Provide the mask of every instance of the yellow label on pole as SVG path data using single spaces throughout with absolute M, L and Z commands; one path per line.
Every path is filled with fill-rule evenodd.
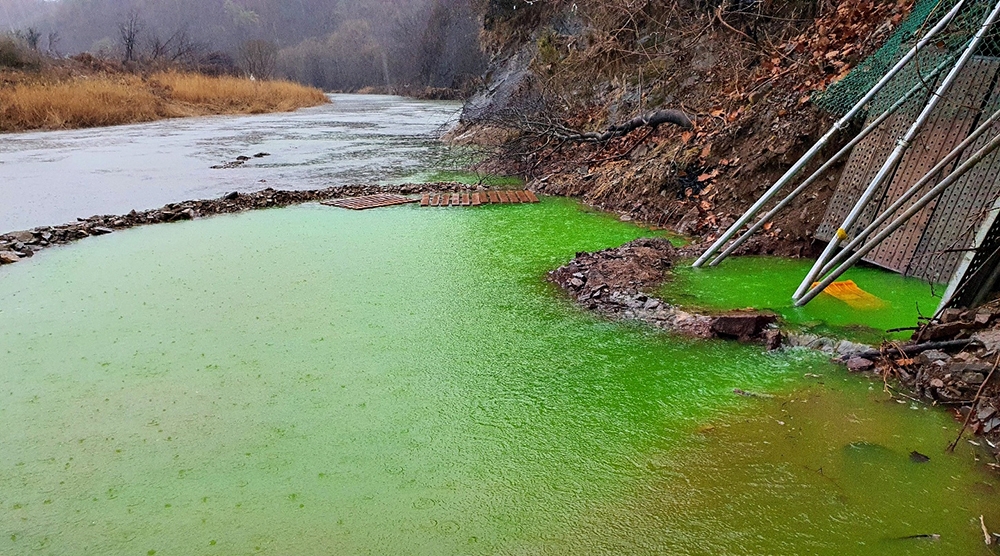
M 847 232 L 842 228 L 839 228 L 836 233 L 836 235 L 837 239 L 842 241 L 848 238 Z

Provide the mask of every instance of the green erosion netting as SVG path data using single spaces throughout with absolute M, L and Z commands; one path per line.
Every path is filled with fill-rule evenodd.
M 860 63 L 846 76 L 823 91 L 813 95 L 813 102 L 822 109 L 837 115 L 844 115 L 956 4 L 958 0 L 917 0 L 910 14 L 880 49 Z M 917 85 L 923 83 L 927 89 L 935 87 L 935 69 L 943 65 L 939 75 L 943 75 L 980 27 L 996 0 L 968 0 L 953 21 L 919 52 L 918 56 L 896 75 L 863 111 L 862 116 L 879 114 Z M 1000 34 L 995 26 L 977 50 L 977 55 L 994 57 L 1000 55 Z

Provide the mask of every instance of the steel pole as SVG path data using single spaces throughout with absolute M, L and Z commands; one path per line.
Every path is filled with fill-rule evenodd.
M 965 1 L 959 0 L 953 8 L 943 16 L 941 20 L 882 77 L 846 115 L 833 124 L 830 130 L 780 178 L 707 250 L 693 263 L 693 267 L 700 267 L 730 239 L 783 187 L 821 150 L 834 134 L 847 125 L 881 89 L 915 57 L 922 48 L 955 17 Z
M 793 299 L 799 299 L 817 278 L 821 270 L 830 259 L 842 240 L 846 239 L 847 231 L 857 220 L 876 191 L 895 170 L 903 155 L 938 104 L 943 98 L 1000 14 L 1000 2 L 997 2 L 963 52 L 951 70 L 933 94 L 920 114 L 890 154 L 827 245 L 823 252 L 793 295 Z
M 923 81 L 915 85 L 886 110 L 875 119 L 870 122 L 846 145 L 804 181 L 730 245 L 709 264 L 715 267 L 731 254 L 769 221 L 779 212 L 810 186 L 829 169 L 894 113 L 919 91 L 924 88 Z M 926 77 L 927 81 L 935 79 L 951 60 L 950 56 L 944 60 L 931 72 Z
M 904 224 L 934 199 L 988 155 L 1000 146 L 1000 135 L 997 135 L 986 145 L 975 153 L 904 212 L 894 220 L 884 229 L 867 242 L 847 260 L 833 271 L 817 285 L 812 288 L 799 299 L 795 301 L 795 306 L 804 306 L 845 272 L 852 267 L 893 232 Z

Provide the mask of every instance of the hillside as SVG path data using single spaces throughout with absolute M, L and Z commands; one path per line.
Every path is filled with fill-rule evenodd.
M 592 205 L 621 213 L 623 218 L 638 220 L 708 240 L 730 224 L 828 128 L 833 119 L 811 103 L 811 96 L 843 76 L 884 41 L 908 13 L 913 0 L 888 1 L 864 0 L 768 2 L 748 0 L 611 3 L 599 0 L 573 2 L 529 3 L 491 0 L 485 22 L 484 44 L 493 57 L 489 85 L 466 105 L 458 141 L 502 140 L 502 152 L 487 163 L 495 169 L 524 174 L 532 188 L 551 194 L 579 196 Z M 811 236 L 823 215 L 841 169 L 836 166 L 819 188 L 797 200 L 763 235 L 746 245 L 747 252 L 808 255 L 817 247 Z M 652 110 L 681 109 L 693 122 L 691 130 L 672 125 L 644 126 L 603 143 L 572 138 L 581 132 L 602 131 Z M 828 148 L 836 149 L 851 136 L 847 132 Z

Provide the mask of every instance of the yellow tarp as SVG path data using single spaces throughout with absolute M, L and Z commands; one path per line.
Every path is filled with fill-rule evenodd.
M 859 288 L 853 280 L 832 282 L 823 292 L 846 303 L 853 308 L 867 310 L 884 308 L 886 304 L 883 300 Z M 817 286 L 818 282 L 813 284 L 813 288 Z

